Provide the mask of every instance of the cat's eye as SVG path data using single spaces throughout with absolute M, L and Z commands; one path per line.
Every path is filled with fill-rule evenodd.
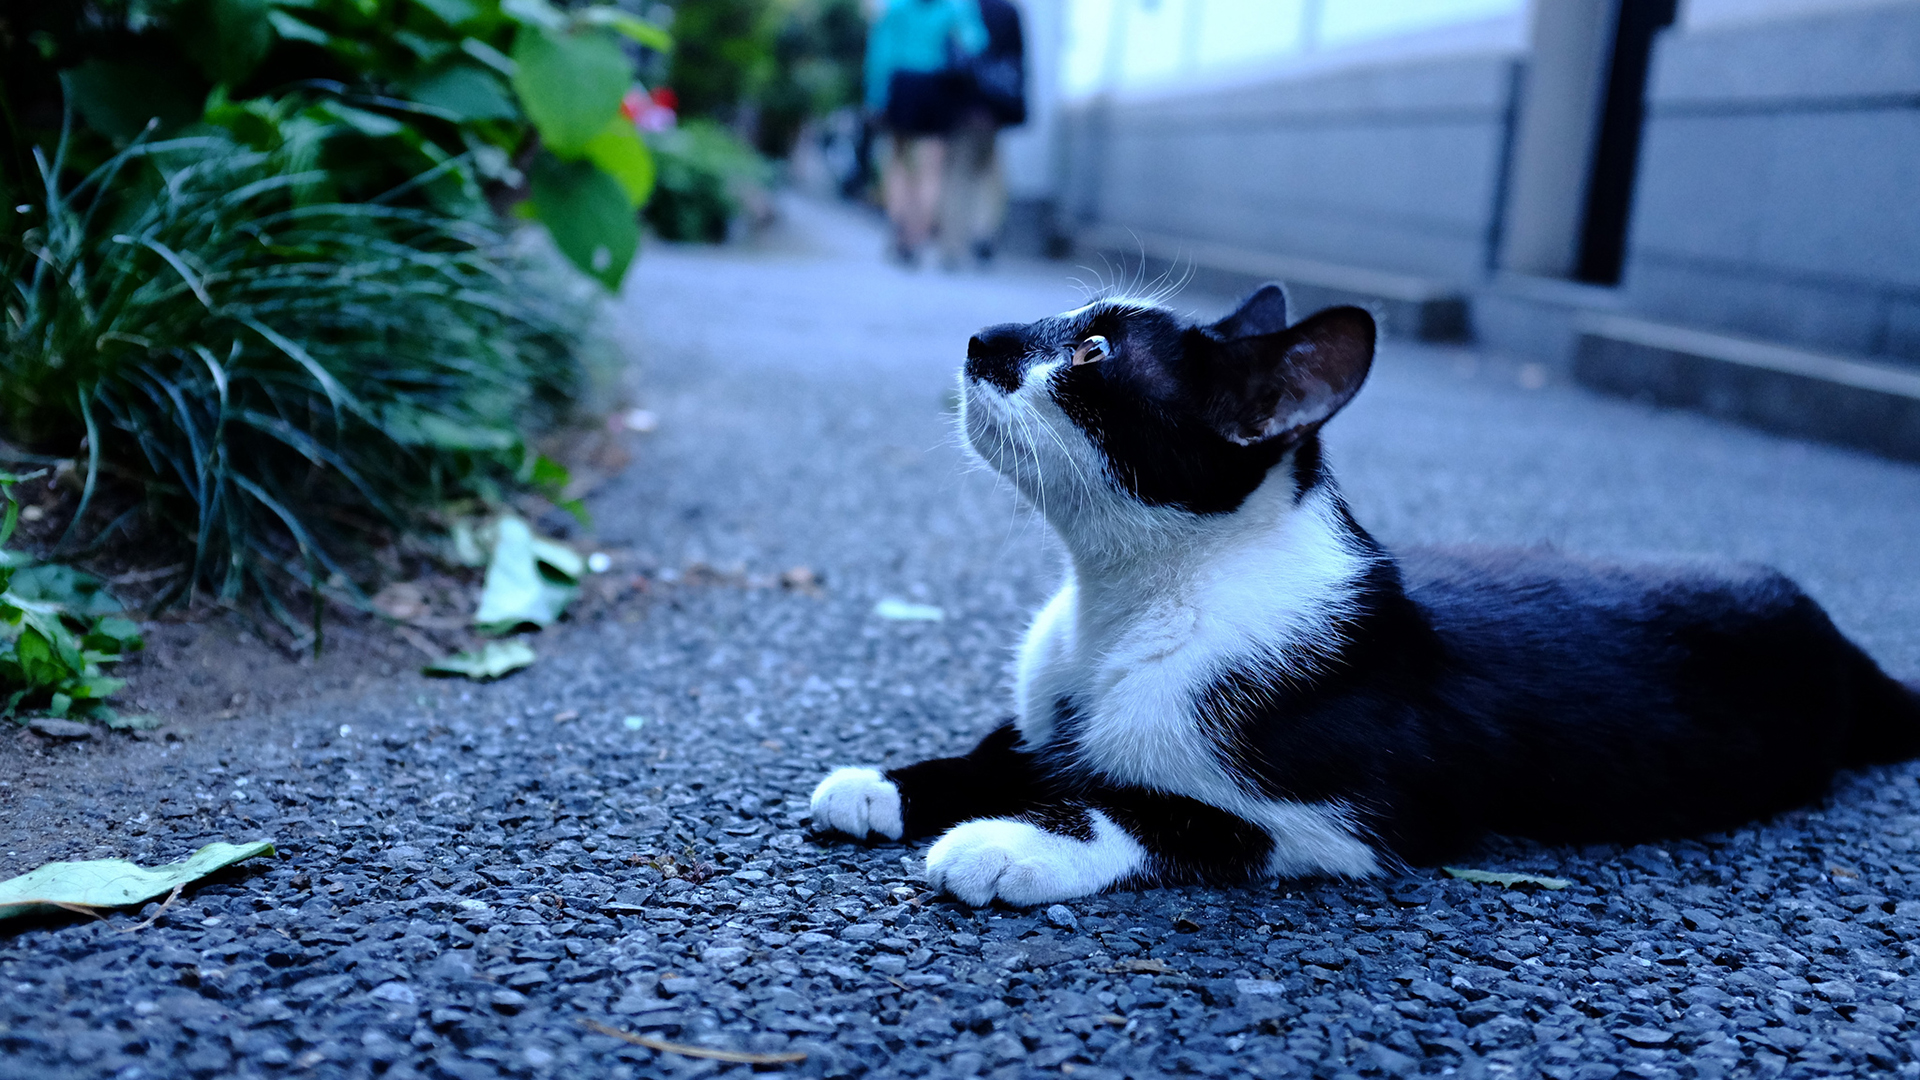
M 1072 357 L 1072 365 L 1077 366 L 1101 361 L 1107 359 L 1111 352 L 1110 344 L 1104 336 L 1094 335 L 1085 339 L 1076 347 Z

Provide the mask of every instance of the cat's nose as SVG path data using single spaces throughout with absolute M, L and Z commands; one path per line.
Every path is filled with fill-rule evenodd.
M 970 379 L 987 382 L 1010 394 L 1018 390 L 1023 376 L 1028 347 L 1021 324 L 1003 324 L 983 329 L 969 339 L 965 372 Z

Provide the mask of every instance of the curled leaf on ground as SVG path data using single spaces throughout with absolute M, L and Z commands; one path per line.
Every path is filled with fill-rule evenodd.
M 884 598 L 877 603 L 873 609 L 873 614 L 883 619 L 894 621 L 943 621 L 946 616 L 945 610 L 937 606 L 910 602 L 896 598 Z
M 57 909 L 71 910 L 122 907 L 142 903 L 197 880 L 234 863 L 257 856 L 275 853 L 271 840 L 241 844 L 217 843 L 206 845 L 184 860 L 149 869 L 123 860 L 111 859 L 51 863 L 0 883 L 0 919 Z
M 472 621 L 482 633 L 502 634 L 527 625 L 543 628 L 558 619 L 578 593 L 577 580 L 586 569 L 582 557 L 561 545 L 535 537 L 526 523 L 517 517 L 504 516 L 495 523 L 493 544 L 479 604 Z
M 1552 890 L 1565 889 L 1572 884 L 1571 880 L 1520 873 L 1498 872 L 1444 866 L 1443 871 L 1453 878 L 1479 884 L 1495 884 L 1510 888 L 1521 885 L 1530 885 Z
M 489 642 L 479 650 L 461 652 L 423 666 L 423 672 L 430 675 L 461 676 L 478 680 L 496 679 L 531 665 L 537 658 L 537 654 L 526 644 L 517 641 Z

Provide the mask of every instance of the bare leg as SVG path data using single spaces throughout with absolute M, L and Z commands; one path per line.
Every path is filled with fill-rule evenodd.
M 947 143 L 943 137 L 922 137 L 911 140 L 909 147 L 911 160 L 909 172 L 910 182 L 909 208 L 902 239 L 916 250 L 930 239 L 935 229 L 946 163 Z
M 940 244 L 943 263 L 950 269 L 959 267 L 969 248 L 979 237 L 977 222 L 981 215 L 980 204 L 990 196 L 986 186 L 992 182 L 994 127 L 988 118 L 976 114 L 963 121 L 949 140 L 947 181 L 941 204 Z
M 998 128 L 988 124 L 983 136 L 984 143 L 978 169 L 968 232 L 975 256 L 983 261 L 991 257 L 1005 220 L 1008 198 L 1002 160 L 998 150 Z
M 885 211 L 893 232 L 894 255 L 911 260 L 913 252 L 906 244 L 907 224 L 911 216 L 911 186 L 909 146 L 911 140 L 896 134 L 886 135 L 887 146 L 882 173 L 882 192 Z

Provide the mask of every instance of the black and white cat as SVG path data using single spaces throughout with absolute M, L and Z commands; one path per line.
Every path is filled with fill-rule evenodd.
M 1288 875 L 1368 876 L 1444 857 L 1489 831 L 1555 842 L 1629 841 L 1723 829 L 1819 797 L 1836 769 L 1920 754 L 1920 689 L 1890 679 L 1791 581 L 1764 567 L 1599 565 L 1548 551 L 1425 550 L 1390 555 L 1353 518 L 1322 462 L 1318 429 L 1360 389 L 1374 355 L 1374 321 L 1358 308 L 1330 308 L 1289 328 L 1281 289 L 1268 285 L 1219 323 L 1189 326 L 1157 306 L 1111 299 L 1028 325 L 991 326 L 970 340 L 964 374 L 963 428 L 974 450 L 1032 501 L 1063 540 L 1070 562 L 1066 583 L 1032 621 L 1014 667 L 1017 714 L 966 755 L 892 769 L 841 768 L 812 793 L 815 827 L 896 840 L 940 836 L 927 855 L 928 880 L 968 903 L 1049 903 L 1122 884 L 1235 883 Z

